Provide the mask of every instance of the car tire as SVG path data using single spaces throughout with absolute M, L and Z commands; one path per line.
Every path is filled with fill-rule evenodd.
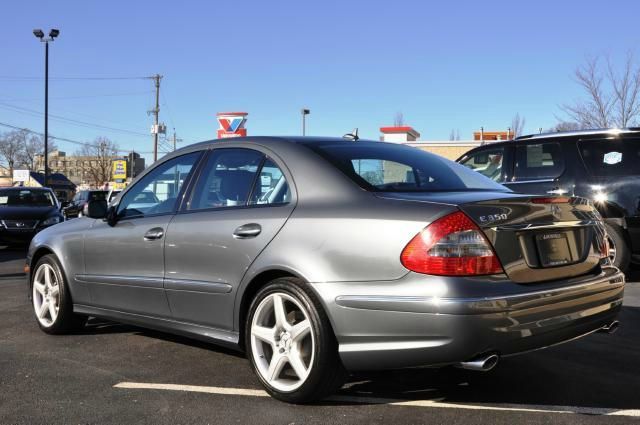
M 347 375 L 338 355 L 338 345 L 328 318 L 315 294 L 300 279 L 286 277 L 273 280 L 258 292 L 252 301 L 245 325 L 245 345 L 251 366 L 264 387 L 271 396 L 279 400 L 291 403 L 307 403 L 323 399 L 337 390 L 343 383 Z M 276 308 L 277 304 L 283 308 Z M 277 311 L 283 312 L 279 316 Z
M 41 330 L 49 334 L 60 334 L 69 333 L 81 329 L 86 322 L 86 317 L 73 313 L 73 305 L 67 282 L 61 267 L 56 257 L 50 254 L 44 256 L 37 262 L 30 279 L 32 304 L 36 320 Z
M 604 224 L 608 235 L 610 248 L 610 258 L 614 266 L 618 267 L 621 271 L 626 272 L 629 267 L 631 259 L 631 253 L 628 244 L 620 227 L 606 223 Z

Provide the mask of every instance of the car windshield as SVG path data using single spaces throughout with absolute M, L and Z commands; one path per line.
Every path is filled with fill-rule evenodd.
M 461 165 L 436 155 L 414 148 L 395 144 L 362 142 L 340 143 L 316 144 L 310 143 L 306 145 L 329 161 L 366 190 L 380 192 L 428 192 L 477 190 L 510 191 L 507 188 Z
M 0 207 L 14 206 L 29 207 L 33 207 L 54 206 L 55 204 L 54 198 L 51 192 L 44 190 L 38 190 L 25 189 L 21 190 L 0 190 Z
M 592 175 L 600 177 L 616 177 L 634 175 L 640 175 L 640 139 L 606 139 L 604 140 L 585 140 L 579 142 L 580 153 L 588 170 Z
M 89 200 L 106 200 L 108 193 L 107 191 L 91 191 L 93 192 L 89 192 Z

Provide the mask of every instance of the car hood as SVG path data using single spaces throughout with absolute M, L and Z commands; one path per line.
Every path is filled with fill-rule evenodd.
M 47 207 L 31 207 L 9 206 L 0 207 L 0 219 L 16 220 L 43 219 L 55 214 L 58 210 L 55 206 Z

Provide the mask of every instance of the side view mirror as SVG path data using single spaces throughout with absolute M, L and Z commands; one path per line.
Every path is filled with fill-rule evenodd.
M 117 207 L 114 205 L 110 206 L 109 206 L 106 212 L 105 220 L 109 226 L 114 227 L 117 222 Z
M 69 206 L 70 204 L 70 202 L 68 201 L 64 201 L 60 203 L 60 208 L 61 210 Z
M 83 215 L 87 217 L 96 219 L 105 217 L 107 213 L 107 204 L 106 200 L 90 200 L 83 208 Z

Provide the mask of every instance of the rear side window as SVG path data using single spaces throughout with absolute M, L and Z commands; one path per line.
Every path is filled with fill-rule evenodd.
M 640 175 L 640 140 L 636 139 L 606 139 L 602 140 L 596 140 L 580 141 L 579 144 L 580 153 L 587 169 L 592 175 L 602 177 L 636 175 Z
M 94 191 L 88 193 L 89 197 L 88 195 L 89 200 L 106 200 L 106 199 L 108 192 L 106 191 Z
M 189 209 L 194 210 L 242 206 L 246 205 L 250 195 L 264 157 L 262 153 L 254 150 L 229 148 L 230 149 L 217 149 L 212 152 L 194 190 L 194 194 Z
M 508 191 L 508 189 L 461 165 L 439 156 L 414 148 L 396 144 L 364 142 L 339 142 L 327 144 L 318 144 L 310 143 L 305 145 L 326 159 L 366 190 L 382 192 L 419 192 L 473 190 L 489 190 Z
M 465 158 L 460 163 L 463 165 L 491 179 L 491 180 L 499 182 L 503 180 L 503 172 L 504 148 L 502 147 L 491 149 L 486 149 L 476 152 Z
M 514 174 L 514 181 L 550 179 L 557 178 L 563 173 L 565 168 L 563 155 L 560 144 L 556 142 L 547 143 L 523 145 L 516 146 L 516 158 Z

